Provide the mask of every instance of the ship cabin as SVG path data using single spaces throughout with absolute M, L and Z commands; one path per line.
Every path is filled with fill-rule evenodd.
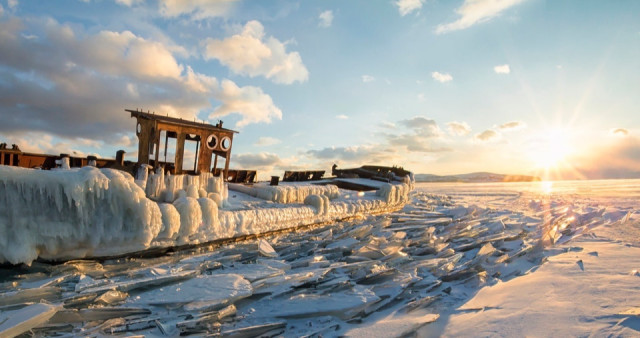
M 139 141 L 138 154 L 138 166 L 146 164 L 155 168 L 162 167 L 174 174 L 198 174 L 204 172 L 212 172 L 217 175 L 222 171 L 226 179 L 229 174 L 229 166 L 234 134 L 239 132 L 222 127 L 222 120 L 215 125 L 139 111 L 126 109 L 132 117 L 137 119 L 136 132 Z M 195 149 L 192 164 L 190 156 L 185 159 L 185 146 L 188 142 L 190 149 Z M 224 161 L 224 169 L 218 167 L 218 160 Z M 172 163 L 171 158 L 167 158 L 168 154 L 174 157 Z

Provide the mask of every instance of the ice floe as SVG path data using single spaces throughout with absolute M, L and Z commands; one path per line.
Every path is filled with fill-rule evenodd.
M 508 334 L 514 332 L 572 335 L 590 333 L 630 335 L 637 333 L 634 310 L 640 300 L 637 284 L 640 208 L 636 201 L 620 206 L 592 200 L 552 198 L 535 204 L 525 195 L 506 201 L 475 195 L 461 197 L 432 194 L 425 187 L 410 195 L 410 203 L 400 210 L 380 215 L 324 224 L 298 232 L 284 233 L 222 246 L 192 248 L 152 258 L 137 258 L 73 261 L 56 265 L 36 261 L 29 267 L 2 267 L 4 279 L 0 281 L 0 308 L 5 319 L 11 313 L 12 323 L 1 327 L 14 335 L 30 331 L 39 336 L 136 334 L 150 336 L 169 335 L 286 336 L 416 336 Z M 609 232 L 629 234 L 622 240 L 618 237 L 600 237 Z M 232 229 L 223 229 L 224 217 L 220 217 L 221 231 L 237 231 L 240 218 Z M 315 207 L 300 205 L 313 216 Z M 159 232 L 178 233 L 161 226 Z M 548 322 L 553 329 L 539 331 Z M 339 197 L 330 204 L 341 203 Z M 234 203 L 232 194 L 227 203 Z

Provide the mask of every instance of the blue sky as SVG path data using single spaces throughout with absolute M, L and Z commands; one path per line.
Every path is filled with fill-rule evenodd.
M 234 138 L 232 168 L 258 169 L 262 177 L 288 169 L 329 169 L 334 162 L 343 167 L 365 164 L 400 165 L 419 173 L 452 174 L 479 171 L 538 175 L 550 178 L 607 178 L 640 177 L 640 1 L 544 1 L 540 0 L 380 1 L 179 1 L 93 0 L 87 1 L 0 1 L 0 138 L 1 142 L 16 143 L 24 150 L 52 153 L 71 152 L 112 157 L 117 149 L 126 149 L 131 159 L 136 159 L 134 123 L 123 109 L 136 108 L 214 123 L 219 119 L 240 133 Z

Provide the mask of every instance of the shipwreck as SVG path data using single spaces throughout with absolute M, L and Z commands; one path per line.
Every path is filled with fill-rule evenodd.
M 281 183 L 276 175 L 270 182 L 256 182 L 256 170 L 230 169 L 231 153 L 235 131 L 223 127 L 221 121 L 214 125 L 135 110 L 126 110 L 136 121 L 136 134 L 138 138 L 138 158 L 136 162 L 124 161 L 124 151 L 119 151 L 114 159 L 102 159 L 92 156 L 81 158 L 66 154 L 47 155 L 22 152 L 17 145 L 0 147 L 0 263 L 28 264 L 37 259 L 56 261 L 90 257 L 111 257 L 167 248 L 196 245 L 294 229 L 305 226 L 397 210 L 407 202 L 414 183 L 412 172 L 396 167 L 365 166 L 353 169 L 332 169 L 332 178 L 325 178 L 322 170 L 300 171 L 286 171 Z M 185 158 L 185 143 L 195 144 L 195 158 Z

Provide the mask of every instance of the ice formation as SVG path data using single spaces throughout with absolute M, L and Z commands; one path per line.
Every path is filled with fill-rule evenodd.
M 252 186 L 246 186 L 238 184 L 230 184 L 230 189 L 244 193 L 254 197 L 277 203 L 287 204 L 290 203 L 303 203 L 308 196 L 313 195 L 323 195 L 332 200 L 338 198 L 340 194 L 337 186 L 333 185 L 289 185 L 271 186 L 263 184 L 255 184 Z
M 249 186 L 233 185 L 234 195 L 259 198 L 262 202 L 229 201 L 228 185 L 221 178 L 206 172 L 197 176 L 183 175 L 164 175 L 162 169 L 150 174 L 146 165 L 139 169 L 137 179 L 122 171 L 91 167 L 46 171 L 4 166 L 0 166 L 0 262 L 29 264 L 38 257 L 52 260 L 125 254 L 150 248 L 199 243 L 342 219 L 359 214 L 385 212 L 396 209 L 408 201 L 411 184 L 381 184 L 380 191 L 346 196 L 334 185 L 285 185 L 273 187 L 262 184 Z
M 501 195 L 471 192 L 453 197 L 431 193 L 433 185 L 417 190 L 403 208 L 380 215 L 321 225 L 303 231 L 278 234 L 216 247 L 189 248 L 158 257 L 118 259 L 101 261 L 81 260 L 58 264 L 38 263 L 30 268 L 3 270 L 11 276 L 0 280 L 0 334 L 19 334 L 30 331 L 37 336 L 117 335 L 170 336 L 186 335 L 257 336 L 408 336 L 500 334 L 522 329 L 530 334 L 562 332 L 564 336 L 613 333 L 634 336 L 638 300 L 637 265 L 640 212 L 636 197 L 625 205 L 620 202 L 602 204 L 592 198 L 579 203 L 563 198 L 532 204 L 526 195 Z M 269 216 L 269 207 L 238 210 L 219 210 L 220 232 L 229 234 L 250 225 L 248 213 L 260 210 Z M 313 195 L 312 202 L 276 208 L 321 219 L 316 209 L 323 209 L 324 195 Z M 354 197 L 368 207 L 389 205 L 381 197 L 371 193 Z M 160 202 L 160 212 L 180 224 L 180 214 L 173 204 Z M 326 206 L 329 215 L 352 201 L 341 195 Z M 196 199 L 205 225 L 206 212 L 215 202 L 200 199 Z M 163 226 L 157 236 L 178 236 L 180 228 Z M 609 231 L 622 231 L 623 237 L 607 237 Z M 180 189 L 183 201 L 190 201 L 186 189 Z M 554 228 L 553 243 L 546 241 Z M 34 306 L 41 299 L 49 303 Z M 228 203 L 235 207 L 233 194 Z M 586 324 L 579 318 L 592 318 Z M 227 222 L 225 216 L 236 220 Z
M 12 337 L 17 336 L 31 329 L 48 321 L 59 309 L 59 307 L 42 303 L 38 303 L 13 311 L 3 311 L 0 317 L 0 336 L 5 337 Z
M 133 251 L 147 248 L 162 228 L 162 216 L 157 203 L 147 199 L 143 190 L 135 184 L 132 176 L 116 170 L 85 167 L 80 169 L 43 171 L 4 166 L 0 166 L 0 262 L 21 263 L 29 263 L 39 257 L 47 259 L 81 257 L 93 254 L 95 249 L 116 247 L 120 250 Z

